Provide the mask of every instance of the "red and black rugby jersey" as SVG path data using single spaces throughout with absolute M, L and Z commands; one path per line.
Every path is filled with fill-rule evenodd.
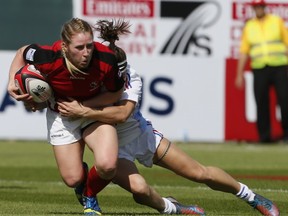
M 37 69 L 44 75 L 45 75 L 54 92 L 56 98 L 61 98 L 72 97 L 81 101 L 97 95 L 104 88 L 108 91 L 114 92 L 119 90 L 123 87 L 124 81 L 119 72 L 115 55 L 108 47 L 98 42 L 94 42 L 94 49 L 90 63 L 84 75 L 80 73 L 73 75 L 71 75 L 66 66 L 65 61 L 61 53 L 61 41 L 57 41 L 51 46 L 43 46 L 35 44 L 29 45 L 25 50 L 23 55 L 26 62 L 30 64 L 34 64 Z

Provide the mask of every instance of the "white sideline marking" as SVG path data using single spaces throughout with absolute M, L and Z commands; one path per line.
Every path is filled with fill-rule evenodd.
M 13 184 L 20 185 L 27 184 L 31 185 L 36 184 L 57 185 L 61 185 L 65 186 L 65 184 L 63 182 L 59 181 L 46 182 L 34 181 L 28 181 L 8 180 L 4 180 L 0 179 L 0 184 Z M 151 185 L 153 188 L 158 189 L 166 189 L 164 188 L 171 189 L 180 189 L 185 190 L 189 189 L 196 190 L 213 190 L 208 187 L 204 186 L 193 187 L 185 186 L 167 186 L 155 185 Z M 252 190 L 258 192 L 256 191 L 270 192 L 277 193 L 275 192 L 284 193 L 288 193 L 288 190 L 280 189 L 271 189 L 255 188 L 251 188 Z M 113 183 L 112 183 L 107 186 L 108 187 L 121 187 L 117 185 Z

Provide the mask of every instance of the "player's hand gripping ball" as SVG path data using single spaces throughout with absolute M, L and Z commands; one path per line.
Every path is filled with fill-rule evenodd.
M 41 74 L 34 66 L 35 65 L 24 65 L 15 75 L 15 84 L 19 89 L 20 94 L 25 94 L 27 93 L 32 96 L 33 100 L 37 103 L 41 103 L 46 101 L 50 98 L 52 94 L 52 90 L 50 86 L 45 79 Z

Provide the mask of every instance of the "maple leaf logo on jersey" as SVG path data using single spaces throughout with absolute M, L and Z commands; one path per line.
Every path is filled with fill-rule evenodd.
M 91 82 L 90 85 L 90 91 L 92 91 L 98 88 L 99 85 L 95 82 Z

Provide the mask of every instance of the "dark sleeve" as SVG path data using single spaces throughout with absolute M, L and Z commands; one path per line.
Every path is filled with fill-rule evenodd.
M 106 77 L 104 81 L 104 84 L 107 90 L 113 92 L 119 91 L 124 85 L 124 78 L 119 70 L 117 65 L 114 65 L 111 69 L 106 75 Z
M 47 47 L 45 48 L 36 44 L 31 44 L 24 50 L 23 57 L 26 62 L 26 63 L 33 64 L 40 64 L 52 62 L 61 55 L 61 52 L 59 51 L 53 51 L 51 48 Z
M 125 82 L 123 77 L 122 74 L 119 69 L 117 60 L 115 55 L 113 51 L 112 51 L 107 47 L 101 44 L 97 43 L 95 43 L 95 47 L 94 52 L 93 54 L 95 59 L 97 59 L 100 63 L 100 67 L 104 72 L 105 70 L 105 77 L 103 81 L 103 83 L 107 91 L 114 92 L 118 91 L 123 87 Z

